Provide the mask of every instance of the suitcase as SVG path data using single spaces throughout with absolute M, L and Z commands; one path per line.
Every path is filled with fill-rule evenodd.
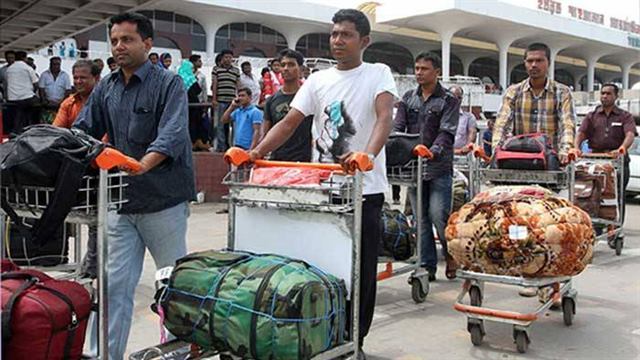
M 539 133 L 534 133 L 530 134 L 524 134 L 511 137 L 495 150 L 493 167 L 500 169 L 523 170 L 559 170 L 560 164 L 557 154 L 553 148 L 549 139 L 545 134 Z
M 582 176 L 578 179 L 577 177 L 574 186 L 574 204 L 584 210 L 592 217 L 598 217 L 600 212 L 600 204 L 602 195 L 601 182 L 595 178 L 586 176 Z
M 343 342 L 346 317 L 346 288 L 344 282 L 301 261 L 275 255 L 258 255 L 240 252 L 206 251 L 188 255 L 178 261 L 171 275 L 168 286 L 157 295 L 164 314 L 164 326 L 179 339 L 189 343 L 194 343 L 206 349 L 214 349 L 247 359 L 308 359 Z
M 81 359 L 87 324 L 91 308 L 91 299 L 87 290 L 76 282 L 54 279 L 43 273 L 35 270 L 18 270 L 2 274 L 1 288 L 2 316 L 2 357 L 6 360 Z
M 575 177 L 577 182 L 583 179 L 592 179 L 597 181 L 601 189 L 601 195 L 598 207 L 597 217 L 608 220 L 614 221 L 618 218 L 617 199 L 618 194 L 617 181 L 617 175 L 614 167 L 610 164 L 598 164 L 587 161 L 576 163 L 576 170 Z

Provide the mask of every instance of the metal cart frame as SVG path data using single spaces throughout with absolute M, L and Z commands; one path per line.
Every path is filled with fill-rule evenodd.
M 571 326 L 575 314 L 577 291 L 572 288 L 572 280 L 569 276 L 535 279 L 529 279 L 520 277 L 493 275 L 468 271 L 457 270 L 457 276 L 464 280 L 463 288 L 458 296 L 454 305 L 455 310 L 465 313 L 467 320 L 467 326 L 473 345 L 477 346 L 481 345 L 485 334 L 484 321 L 489 321 L 509 324 L 513 325 L 513 337 L 519 353 L 525 353 L 530 342 L 529 327 L 536 320 L 555 303 L 562 300 L 563 319 L 566 326 Z M 534 287 L 538 288 L 551 287 L 552 291 L 548 298 L 532 312 L 527 313 L 499 310 L 483 307 L 484 283 L 493 283 L 524 287 Z M 469 306 L 461 302 L 466 294 L 469 294 L 470 302 Z
M 422 248 L 421 244 L 422 240 L 422 233 L 426 230 L 422 228 L 423 204 L 422 198 L 423 190 L 423 183 L 422 181 L 425 168 L 428 165 L 423 156 L 419 156 L 404 165 L 387 167 L 387 178 L 390 185 L 406 186 L 410 190 L 416 188 L 416 199 L 414 219 L 416 226 L 416 255 L 402 262 L 406 265 L 394 269 L 393 263 L 396 261 L 391 258 L 379 258 L 379 263 L 385 263 L 385 270 L 378 273 L 377 280 L 380 281 L 404 274 L 411 273 L 408 279 L 408 283 L 411 287 L 412 298 L 416 303 L 420 303 L 424 302 L 430 290 L 427 271 L 420 266 Z
M 615 220 L 611 220 L 595 217 L 591 217 L 594 228 L 601 225 L 604 229 L 601 235 L 596 236 L 596 242 L 605 241 L 609 244 L 609 247 L 613 248 L 617 256 L 621 255 L 624 244 L 623 219 L 623 213 L 625 205 L 624 172 L 624 156 L 622 155 L 615 157 L 608 154 L 590 153 L 583 154 L 581 159 L 592 163 L 611 164 L 615 170 L 614 179 L 616 186 L 616 205 L 617 215 Z
M 530 342 L 529 326 L 555 303 L 562 301 L 564 323 L 569 327 L 572 323 L 576 308 L 577 291 L 572 288 L 571 276 L 534 279 L 512 276 L 495 275 L 461 270 L 457 270 L 457 276 L 465 280 L 462 289 L 453 308 L 464 313 L 467 318 L 467 329 L 470 334 L 472 343 L 476 346 L 481 345 L 485 334 L 484 321 L 489 321 L 505 323 L 513 325 L 513 337 L 519 353 L 526 353 Z M 475 166 L 473 198 L 485 182 L 498 182 L 502 184 L 522 185 L 537 184 L 552 186 L 557 190 L 567 190 L 569 200 L 573 203 L 575 179 L 575 167 L 574 163 L 569 163 L 563 170 L 555 171 L 537 171 L 493 169 Z M 496 283 L 522 287 L 535 288 L 542 290 L 551 289 L 548 298 L 533 312 L 527 313 L 499 310 L 483 307 L 482 303 L 485 283 Z M 470 306 L 461 302 L 467 293 L 470 299 Z M 482 153 L 476 153 L 476 156 L 482 156 Z
M 352 175 L 343 175 L 339 181 L 332 178 L 318 186 L 279 186 L 250 184 L 251 166 L 246 166 L 231 169 L 222 182 L 229 187 L 228 201 L 229 201 L 227 246 L 229 250 L 237 250 L 237 239 L 236 222 L 238 208 L 244 207 L 264 209 L 278 213 L 285 212 L 321 213 L 335 216 L 336 220 L 351 229 L 351 253 L 350 322 L 351 326 L 350 339 L 346 342 L 315 356 L 313 360 L 328 360 L 347 355 L 357 359 L 359 351 L 357 340 L 359 335 L 360 267 L 361 257 L 360 246 L 362 211 L 363 173 L 359 170 Z M 180 340 L 175 340 L 139 351 L 131 355 L 128 359 L 163 359 L 168 355 L 173 359 L 199 358 L 217 355 L 223 360 L 236 359 L 233 355 L 212 350 L 205 351 Z M 322 168 L 341 174 L 342 168 L 336 164 L 313 164 L 258 160 L 254 165 L 263 167 L 278 166 Z M 230 161 L 237 165 L 246 164 L 246 161 L 236 163 L 232 155 Z
M 71 266 L 53 267 L 35 267 L 42 271 L 67 271 L 67 278 L 78 278 L 80 267 L 81 244 L 80 225 L 91 225 L 97 227 L 97 288 L 94 290 L 89 283 L 83 284 L 93 292 L 92 300 L 96 304 L 97 336 L 97 343 L 98 351 L 96 359 L 108 359 L 108 297 L 108 280 L 107 261 L 108 257 L 107 228 L 107 212 L 118 210 L 127 201 L 124 197 L 124 188 L 129 185 L 124 181 L 125 173 L 120 172 L 110 174 L 108 170 L 119 167 L 136 171 L 140 168 L 140 164 L 135 160 L 126 156 L 113 148 L 105 147 L 95 159 L 96 165 L 100 168 L 98 176 L 84 176 L 83 184 L 78 191 L 78 195 L 84 200 L 84 204 L 73 207 L 67 216 L 65 222 L 77 225 L 78 230 L 76 235 L 74 252 L 77 263 Z M 23 186 L 19 189 L 4 187 L 0 188 L 0 196 L 4 197 L 14 210 L 18 216 L 28 218 L 39 218 L 48 204 L 54 189 L 46 187 Z M 0 222 L 3 226 L 9 215 L 0 210 Z

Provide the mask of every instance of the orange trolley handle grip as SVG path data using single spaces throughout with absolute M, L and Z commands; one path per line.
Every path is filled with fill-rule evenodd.
M 102 169 L 109 170 L 115 167 L 118 167 L 135 172 L 139 171 L 141 168 L 141 164 L 136 160 L 111 147 L 105 147 L 101 152 L 95 159 L 96 164 Z
M 354 172 L 355 170 L 364 171 L 370 171 L 373 167 L 373 163 L 369 158 L 368 154 L 361 152 L 353 152 L 345 162 L 344 166 L 339 164 L 319 163 L 296 162 L 282 161 L 255 160 L 254 164 L 259 167 L 278 167 L 307 168 L 335 171 L 341 171 Z M 250 156 L 247 151 L 237 147 L 232 147 L 225 152 L 223 159 L 229 164 L 236 166 L 240 166 L 245 165 L 251 162 Z
M 477 158 L 479 158 L 487 162 L 491 161 L 491 158 L 488 156 L 486 154 L 482 148 L 478 146 L 474 146 L 473 153 L 473 155 Z
M 414 155 L 417 156 L 428 159 L 430 160 L 434 158 L 434 156 L 432 152 L 424 145 L 423 144 L 419 144 L 414 147 L 413 152 Z

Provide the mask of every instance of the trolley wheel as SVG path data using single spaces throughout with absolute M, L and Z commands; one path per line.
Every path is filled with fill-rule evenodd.
M 478 324 L 469 324 L 469 330 L 471 341 L 474 346 L 479 346 L 482 344 L 484 335 L 481 326 Z
M 562 307 L 564 324 L 567 326 L 571 326 L 575 315 L 575 300 L 569 297 L 565 297 L 562 301 Z
M 470 287 L 469 291 L 470 303 L 471 306 L 475 306 L 479 307 L 482 306 L 482 302 L 483 300 L 481 291 L 479 287 L 474 285 Z
M 415 303 L 420 303 L 424 302 L 429 292 L 429 285 L 428 281 L 425 288 L 423 288 L 422 282 L 417 278 L 415 278 L 411 280 L 412 296 L 412 298 Z
M 514 335 L 515 339 L 516 346 L 519 353 L 526 353 L 528 349 L 528 346 L 530 341 L 525 331 L 520 330 L 516 330 Z
M 620 256 L 621 255 L 624 243 L 624 237 L 620 236 L 617 236 L 615 240 L 615 252 L 616 256 Z

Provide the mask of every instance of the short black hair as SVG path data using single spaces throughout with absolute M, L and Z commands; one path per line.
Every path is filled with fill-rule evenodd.
M 278 61 L 281 62 L 284 57 L 295 59 L 297 64 L 302 67 L 304 63 L 304 56 L 299 52 L 295 50 L 289 49 L 283 49 L 283 50 L 279 52 Z
M 93 63 L 99 64 L 97 63 L 102 63 L 104 66 L 104 62 L 101 58 L 97 58 L 91 61 L 95 62 Z
M 146 17 L 146 16 L 136 12 L 126 12 L 116 15 L 112 16 L 109 21 L 108 28 L 110 33 L 114 24 L 119 24 L 125 22 L 133 23 L 136 24 L 136 29 L 143 41 L 148 38 L 154 39 L 154 33 L 153 26 L 150 19 Z
M 264 67 L 261 71 L 261 76 L 264 76 L 265 73 L 269 73 L 270 71 L 271 70 L 267 67 Z
M 12 50 L 7 50 L 6 52 L 5 50 L 4 57 L 5 55 L 5 59 L 7 55 L 12 54 L 15 56 L 16 54 L 16 52 Z
M 149 52 L 148 58 L 151 58 L 151 56 L 157 56 L 155 57 L 159 58 L 159 54 L 155 52 L 151 52 L 150 54 Z
M 281 63 L 280 62 L 279 58 L 275 57 L 277 58 L 274 58 L 270 60 L 269 60 L 268 64 L 269 66 L 273 65 L 274 61 L 275 62 Z
M 232 50 L 228 49 L 224 49 L 219 53 L 221 54 L 219 54 L 221 58 L 225 55 L 230 54 L 230 55 L 234 56 L 234 54 Z
M 113 57 L 109 57 L 107 60 L 107 65 L 115 64 L 116 62 L 116 61 Z
M 605 87 L 612 87 L 615 95 L 617 97 L 619 92 L 619 88 L 616 84 L 612 83 L 606 83 L 602 85 L 601 89 L 603 89 Z
M 50 58 L 49 61 L 50 65 L 53 61 L 61 61 L 61 58 L 58 56 L 54 56 Z
M 333 15 L 332 22 L 335 24 L 346 21 L 350 22 L 354 24 L 356 29 L 361 37 L 370 35 L 371 29 L 370 24 L 368 19 L 364 13 L 358 10 L 354 9 L 342 9 L 337 12 Z
M 242 61 L 241 68 L 242 68 L 246 66 L 247 65 L 251 66 L 251 63 L 248 61 L 244 61 L 243 63 Z
M 250 97 L 252 96 L 252 92 L 250 88 L 246 87 L 243 87 L 237 90 L 238 93 L 243 92 L 244 92 Z
M 76 68 L 83 67 L 89 68 L 91 73 L 93 77 L 100 75 L 100 70 L 98 66 L 95 62 L 95 60 L 92 61 L 88 60 L 77 60 L 72 67 L 72 73 Z
M 550 60 L 550 49 L 546 44 L 540 43 L 533 43 L 528 46 L 526 50 L 525 49 L 524 58 L 526 59 L 528 52 L 533 51 L 544 51 L 546 56 L 547 60 Z
M 201 56 L 196 54 L 192 54 L 189 58 L 189 61 L 193 63 L 194 63 L 201 59 Z
M 436 54 L 427 52 L 423 52 L 419 54 L 418 54 L 415 60 L 416 63 L 421 60 L 422 61 L 431 62 L 434 68 L 437 69 L 441 69 L 441 57 Z
M 16 51 L 15 54 L 15 59 L 18 60 L 25 60 L 27 57 L 27 53 L 24 51 Z

